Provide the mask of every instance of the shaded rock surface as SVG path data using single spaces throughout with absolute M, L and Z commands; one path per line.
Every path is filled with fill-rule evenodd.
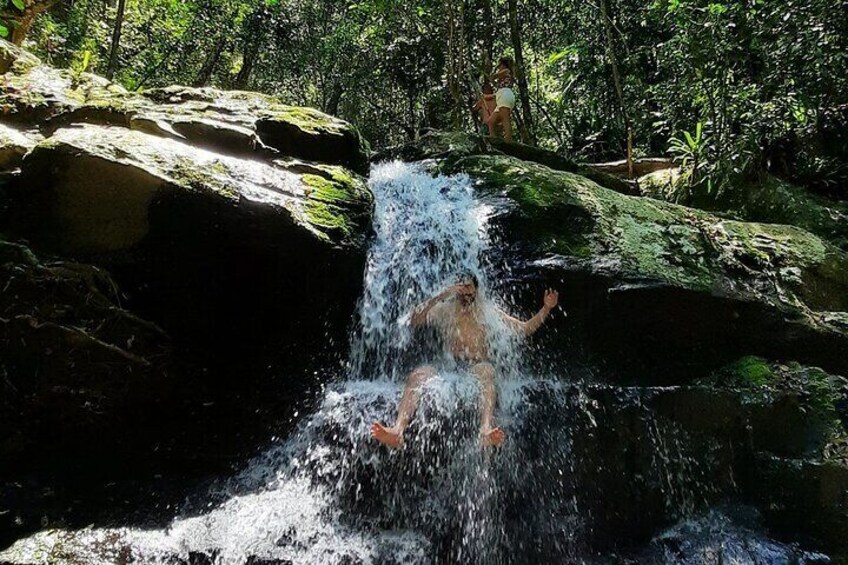
M 2 127 L 11 149 L 6 168 L 20 168 L 0 178 L 0 232 L 23 243 L 3 243 L 0 254 L 18 250 L 14 259 L 0 262 L 0 355 L 3 425 L 0 452 L 0 546 L 44 524 L 77 524 L 110 506 L 110 519 L 152 505 L 162 511 L 194 486 L 249 456 L 308 402 L 324 367 L 335 365 L 345 355 L 347 327 L 361 289 L 366 246 L 371 230 L 372 197 L 361 175 L 367 169 L 367 145 L 351 125 L 310 109 L 287 106 L 274 98 L 252 93 L 174 87 L 133 94 L 99 76 L 56 69 L 0 40 Z
M 0 453 L 7 462 L 59 429 L 78 434 L 107 413 L 115 419 L 134 402 L 143 404 L 153 390 L 167 388 L 173 362 L 168 338 L 161 329 L 123 309 L 116 284 L 106 272 L 90 265 L 39 257 L 23 245 L 0 239 L 0 276 L 4 291 L 0 295 L 0 365 L 3 408 L 0 445 Z

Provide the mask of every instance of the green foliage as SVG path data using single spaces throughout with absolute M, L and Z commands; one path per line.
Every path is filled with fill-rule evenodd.
M 738 384 L 750 387 L 761 387 L 772 383 L 776 379 L 767 361 L 763 358 L 752 356 L 741 358 L 727 369 L 729 374 L 735 379 Z
M 412 138 L 423 128 L 471 128 L 472 89 L 466 77 L 490 71 L 491 59 L 512 51 L 505 2 L 490 0 L 421 0 L 411 3 L 382 0 L 139 0 L 127 3 L 116 80 L 133 90 L 176 83 L 256 90 L 276 94 L 292 104 L 313 106 L 354 122 L 377 148 Z M 609 0 L 625 107 L 632 123 L 637 155 L 671 153 L 692 170 L 692 183 L 732 187 L 734 177 L 752 177 L 768 171 L 841 197 L 848 183 L 848 73 L 844 72 L 848 47 L 848 20 L 840 3 L 827 0 Z M 593 161 L 623 157 L 627 136 L 612 78 L 604 28 L 597 3 L 556 0 L 524 0 L 518 3 L 529 95 L 539 144 L 569 157 Z M 79 0 L 40 18 L 30 35 L 37 54 L 54 65 L 69 66 L 90 50 L 93 71 L 108 57 L 116 9 L 100 0 Z M 450 89 L 459 74 L 459 97 Z

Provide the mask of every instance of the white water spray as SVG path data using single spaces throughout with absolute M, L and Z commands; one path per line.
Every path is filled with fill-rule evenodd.
M 375 238 L 369 253 L 359 323 L 351 339 L 351 357 L 347 373 L 327 389 L 318 409 L 303 421 L 291 438 L 256 457 L 215 496 L 222 502 L 205 513 L 176 519 L 167 530 L 143 531 L 128 528 L 44 532 L 17 543 L 10 551 L 38 562 L 55 560 L 55 554 L 84 555 L 87 562 L 113 563 L 128 555 L 139 563 L 208 562 L 229 565 L 266 562 L 304 564 L 457 562 L 494 564 L 551 560 L 576 561 L 586 522 L 577 501 L 573 429 L 592 430 L 596 425 L 596 407 L 583 390 L 555 381 L 537 381 L 523 374 L 519 344 L 496 315 L 484 258 L 489 244 L 486 207 L 474 198 L 471 180 L 465 176 L 433 176 L 420 166 L 394 162 L 374 167 L 370 183 L 375 196 Z M 405 449 L 395 452 L 376 444 L 367 433 L 372 421 L 393 421 L 406 372 L 441 353 L 410 331 L 406 316 L 418 304 L 454 282 L 463 271 L 475 274 L 480 282 L 481 306 L 487 314 L 491 354 L 498 371 L 499 405 L 495 421 L 507 430 L 507 443 L 496 452 L 481 449 L 478 434 L 479 389 L 473 376 L 444 370 L 426 384 L 417 414 L 405 435 Z

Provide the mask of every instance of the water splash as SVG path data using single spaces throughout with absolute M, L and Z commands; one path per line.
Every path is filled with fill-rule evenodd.
M 692 474 L 692 456 L 674 428 L 657 424 L 648 405 L 650 394 L 576 385 L 529 376 L 522 362 L 520 345 L 496 315 L 485 257 L 489 241 L 487 220 L 493 212 L 474 198 L 471 180 L 465 176 L 433 176 L 421 165 L 390 163 L 374 167 L 370 182 L 376 200 L 374 241 L 368 259 L 359 323 L 352 336 L 351 359 L 346 373 L 328 386 L 318 409 L 302 421 L 293 436 L 257 457 L 213 495 L 219 503 L 203 514 L 177 518 L 168 529 L 145 531 L 125 528 L 43 532 L 15 544 L 1 559 L 48 562 L 64 555 L 83 555 L 88 563 L 112 563 L 126 557 L 141 563 L 208 562 L 227 564 L 286 562 L 301 564 L 456 562 L 460 563 L 571 562 L 584 561 L 592 529 L 603 521 L 595 492 L 605 493 L 605 485 L 588 486 L 636 459 L 646 490 L 664 493 L 670 517 L 679 508 L 688 510 L 691 486 L 682 475 Z M 454 281 L 461 271 L 477 275 L 499 383 L 498 423 L 508 431 L 507 443 L 495 453 L 481 449 L 477 433 L 479 392 L 475 379 L 444 367 L 425 385 L 419 409 L 405 436 L 405 450 L 393 452 L 375 444 L 367 432 L 372 421 L 393 421 L 406 371 L 441 352 L 410 332 L 406 317 L 414 306 Z M 625 453 L 630 441 L 644 450 L 641 454 Z M 619 450 L 625 463 L 607 450 Z M 637 440 L 621 437 L 632 432 Z

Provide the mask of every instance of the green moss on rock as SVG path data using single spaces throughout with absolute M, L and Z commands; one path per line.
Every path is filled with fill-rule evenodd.
M 600 186 L 585 177 L 502 155 L 474 155 L 442 163 L 444 172 L 465 172 L 477 179 L 481 192 L 504 196 L 515 202 L 518 210 L 510 220 L 522 238 L 542 255 L 557 255 L 580 259 L 590 259 L 590 268 L 627 279 L 651 280 L 683 288 L 746 300 L 754 300 L 808 316 L 813 312 L 839 312 L 848 309 L 848 255 L 814 235 L 796 227 L 725 220 L 703 211 L 643 197 L 628 196 Z
M 347 243 L 362 241 L 370 213 L 372 201 L 372 195 L 361 178 L 356 177 L 340 167 L 322 165 L 318 168 L 325 174 L 302 174 L 301 181 L 308 187 L 306 193 L 307 197 L 306 212 L 308 220 L 315 228 L 329 239 L 338 238 Z
M 762 412 L 773 416 L 776 410 L 781 425 L 790 425 L 793 421 L 795 429 L 786 432 L 787 436 L 800 433 L 807 448 L 818 457 L 829 460 L 839 460 L 843 455 L 846 435 L 848 431 L 848 415 L 841 406 L 848 402 L 848 379 L 828 373 L 817 367 L 805 366 L 796 362 L 782 363 L 770 362 L 760 357 L 748 356 L 726 366 L 697 384 L 711 388 L 735 391 L 741 394 L 745 404 L 771 408 Z
M 679 169 L 670 169 L 655 172 L 640 178 L 638 182 L 641 193 L 657 199 L 733 216 L 748 221 L 794 225 L 826 239 L 844 249 L 848 248 L 848 205 L 811 194 L 801 187 L 796 186 L 769 175 L 755 181 L 741 181 L 720 191 L 710 191 L 702 184 L 690 186 L 687 178 L 681 175 Z
M 743 386 L 750 387 L 758 387 L 767 385 L 774 382 L 775 376 L 765 359 L 754 356 L 747 356 L 734 363 L 726 370 L 733 380 Z
M 71 253 L 109 253 L 127 250 L 140 243 L 150 232 L 150 208 L 166 197 L 192 198 L 199 206 L 208 206 L 235 222 L 244 222 L 247 229 L 252 211 L 261 208 L 266 221 L 291 225 L 335 247 L 361 246 L 370 231 L 371 196 L 363 179 L 338 166 L 318 165 L 310 167 L 316 174 L 302 174 L 260 161 L 231 157 L 195 148 L 187 144 L 119 127 L 85 126 L 60 130 L 34 150 L 23 171 L 23 180 L 15 193 L 15 225 L 29 236 L 41 239 L 50 246 Z

